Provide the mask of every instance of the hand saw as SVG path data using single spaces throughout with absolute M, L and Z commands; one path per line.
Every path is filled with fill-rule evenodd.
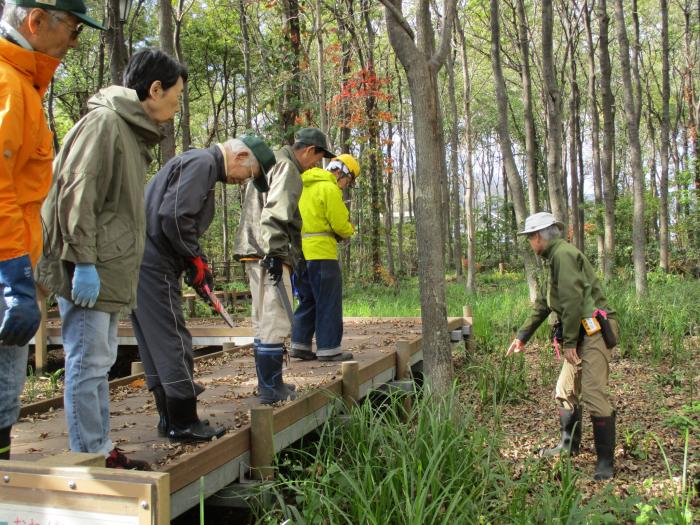
M 229 327 L 234 328 L 234 323 L 231 317 L 225 309 L 221 302 L 211 290 L 207 284 L 204 284 L 203 289 L 207 295 L 211 304 L 212 308 L 220 315 L 229 326 Z

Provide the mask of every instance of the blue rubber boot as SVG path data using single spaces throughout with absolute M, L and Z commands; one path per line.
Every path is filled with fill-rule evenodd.
M 282 345 L 267 345 L 260 343 L 258 347 L 254 352 L 255 354 L 256 370 L 258 378 L 258 392 L 260 400 L 262 404 L 272 404 L 281 401 L 292 400 L 296 399 L 296 394 L 291 387 L 283 382 L 283 377 L 282 368 L 284 356 L 284 350 Z

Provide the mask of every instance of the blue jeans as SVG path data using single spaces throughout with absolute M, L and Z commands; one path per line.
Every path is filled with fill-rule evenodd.
M 106 456 L 114 448 L 109 435 L 110 425 L 108 372 L 116 360 L 117 352 L 117 333 L 119 314 L 102 312 L 94 309 L 80 307 L 59 296 L 58 301 L 62 322 L 62 336 L 65 355 L 65 379 L 64 406 L 68 428 L 70 450 L 76 452 L 101 453 Z
M 295 312 L 292 333 L 292 347 L 310 350 L 313 336 L 316 335 L 317 357 L 332 356 L 341 353 L 341 344 L 343 333 L 342 294 L 342 276 L 338 260 L 311 260 L 306 263 L 307 268 L 302 274 L 297 276 L 296 283 L 299 296 L 299 304 Z
M 20 402 L 19 398 L 24 386 L 27 371 L 28 345 L 20 346 L 0 346 L 0 428 L 5 428 L 13 425 L 18 419 L 20 408 Z M 6 308 L 4 300 L 0 300 L 0 321 L 4 316 Z

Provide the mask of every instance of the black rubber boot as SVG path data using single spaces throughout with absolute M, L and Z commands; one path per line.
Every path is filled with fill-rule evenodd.
M 579 454 L 582 428 L 582 413 L 581 408 L 577 406 L 572 410 L 568 410 L 562 407 L 559 408 L 559 414 L 561 437 L 559 444 L 552 448 L 542 450 L 540 454 L 547 457 L 561 454 L 563 452 L 575 455 Z
M 272 404 L 281 401 L 292 400 L 296 399 L 296 394 L 293 387 L 283 382 L 282 366 L 283 364 L 283 347 L 262 351 L 258 350 L 254 352 L 258 382 L 258 393 L 261 404 Z
M 316 355 L 313 351 L 307 349 L 303 349 L 292 347 L 290 351 L 290 357 L 306 361 L 314 360 L 318 359 Z
M 168 436 L 169 425 L 166 396 L 162 385 L 158 385 L 150 391 L 153 395 L 159 418 L 157 426 L 157 431 L 159 436 L 164 437 Z
M 10 460 L 10 447 L 11 439 L 10 435 L 12 426 L 8 427 L 0 428 L 0 460 Z
M 212 427 L 206 422 L 199 419 L 197 415 L 197 402 L 196 398 L 179 399 L 170 398 L 166 397 L 170 427 L 168 432 L 168 436 L 171 441 L 182 441 L 186 442 L 197 441 L 209 441 L 224 435 L 226 429 L 219 427 Z
M 605 417 L 591 416 L 597 459 L 594 480 L 605 480 L 612 479 L 614 475 L 614 455 L 616 435 L 616 414 L 613 412 L 611 416 Z

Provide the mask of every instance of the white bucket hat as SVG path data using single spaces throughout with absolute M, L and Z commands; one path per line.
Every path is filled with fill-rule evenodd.
M 552 225 L 556 225 L 562 231 L 564 227 L 564 224 L 556 219 L 550 212 L 538 212 L 527 217 L 525 221 L 525 226 L 523 231 L 518 232 L 518 235 L 524 235 L 542 230 Z

